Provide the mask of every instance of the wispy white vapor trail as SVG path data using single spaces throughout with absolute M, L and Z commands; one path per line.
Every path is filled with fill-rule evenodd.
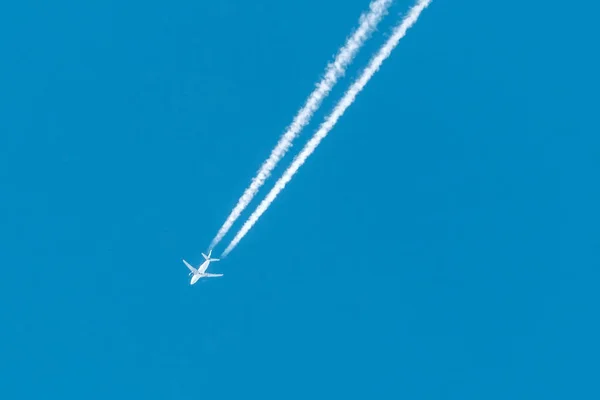
M 248 232 L 267 209 L 321 142 L 327 135 L 347 109 L 354 101 L 359 92 L 363 89 L 371 78 L 378 70 L 382 64 L 389 56 L 398 43 L 405 35 L 407 31 L 417 20 L 422 11 L 430 4 L 431 0 L 418 0 L 402 21 L 394 30 L 392 35 L 374 57 L 358 79 L 352 85 L 331 113 L 281 177 L 275 184 L 273 188 L 245 223 L 221 256 L 226 257 L 236 246 L 239 242 Z
M 358 51 L 386 13 L 393 0 L 373 0 L 370 5 L 370 11 L 366 14 L 361 15 L 359 27 L 347 40 L 343 47 L 339 50 L 333 63 L 329 64 L 324 76 L 306 102 L 294 118 L 293 121 L 272 151 L 269 157 L 263 164 L 249 186 L 245 191 L 219 231 L 211 242 L 210 249 L 214 248 L 223 238 L 256 194 L 259 189 L 270 175 L 272 171 L 291 146 L 293 141 L 308 122 L 323 100 L 329 93 L 338 80 L 344 73 L 346 68 L 354 58 Z

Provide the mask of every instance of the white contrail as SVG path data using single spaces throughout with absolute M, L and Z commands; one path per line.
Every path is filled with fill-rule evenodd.
M 370 5 L 370 11 L 366 14 L 361 15 L 359 27 L 347 40 L 343 47 L 339 50 L 333 63 L 328 65 L 325 75 L 307 100 L 305 104 L 294 118 L 293 121 L 272 151 L 269 157 L 263 164 L 249 186 L 245 191 L 219 231 L 211 242 L 210 249 L 214 248 L 223 238 L 256 194 L 259 189 L 270 175 L 272 171 L 291 146 L 293 141 L 302 129 L 310 120 L 315 111 L 319 108 L 322 101 L 329 93 L 338 80 L 344 73 L 346 68 L 353 59 L 366 40 L 386 13 L 393 0 L 373 0 Z
M 431 0 L 418 0 L 416 5 L 411 8 L 406 16 L 394 30 L 392 35 L 370 62 L 359 78 L 355 81 L 318 130 L 302 150 L 265 198 L 245 223 L 225 250 L 222 257 L 226 257 L 253 226 L 299 169 L 330 131 L 349 106 L 353 103 L 357 95 L 361 91 L 391 53 L 398 43 L 405 35 L 407 31 L 417 20 L 421 12 L 430 4 Z

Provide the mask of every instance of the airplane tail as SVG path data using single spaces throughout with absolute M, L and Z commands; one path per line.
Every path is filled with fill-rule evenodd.
M 212 248 L 207 255 L 203 253 L 202 254 L 202 255 L 206 261 L 212 261 L 210 262 L 220 261 L 220 259 L 216 258 L 211 258 Z

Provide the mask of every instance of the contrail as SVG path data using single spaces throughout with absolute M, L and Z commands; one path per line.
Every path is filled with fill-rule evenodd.
M 226 257 L 253 226 L 299 169 L 330 131 L 349 106 L 353 103 L 356 97 L 389 56 L 398 43 L 405 35 L 407 31 L 417 20 L 422 11 L 430 4 L 431 0 L 418 0 L 402 21 L 394 30 L 392 35 L 374 57 L 358 79 L 352 85 L 331 113 L 288 168 L 283 175 L 275 184 L 273 188 L 245 223 L 221 256 Z
M 358 51 L 386 13 L 393 0 L 373 0 L 369 6 L 370 10 L 367 14 L 361 15 L 359 27 L 347 40 L 343 47 L 339 50 L 333 63 L 328 65 L 325 75 L 295 117 L 271 153 L 269 157 L 263 164 L 249 186 L 245 191 L 219 231 L 212 241 L 209 249 L 214 248 L 223 238 L 256 194 L 259 189 L 270 175 L 272 171 L 291 146 L 293 141 L 302 129 L 310 120 L 315 111 L 319 108 L 322 101 L 329 93 L 338 80 L 344 73 L 346 68 L 354 58 Z

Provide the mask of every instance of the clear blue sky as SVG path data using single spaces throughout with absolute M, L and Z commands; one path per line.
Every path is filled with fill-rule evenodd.
M 596 19 L 600 6 L 593 2 L 572 12 L 563 1 L 530 2 L 434 1 L 309 161 L 237 249 L 212 270 L 226 276 L 191 286 L 181 257 L 196 264 L 242 192 L 365 9 L 369 0 L 266 0 L 57 2 L 15 1 L 0 7 L 0 398 L 5 399 L 284 399 L 331 398 L 354 399 L 598 399 L 599 214 L 598 31 Z M 399 0 L 294 148 L 300 148 L 412 2 Z

